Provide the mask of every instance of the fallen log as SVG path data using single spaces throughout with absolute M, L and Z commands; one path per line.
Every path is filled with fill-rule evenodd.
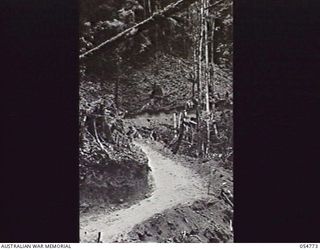
M 162 10 L 159 11 L 155 13 L 151 16 L 143 21 L 123 31 L 93 48 L 85 52 L 78 57 L 81 59 L 104 47 L 107 47 L 120 42 L 122 40 L 135 35 L 149 27 L 160 22 L 161 19 L 169 17 L 174 14 L 186 8 L 190 5 L 199 0 L 180 0 L 167 6 Z

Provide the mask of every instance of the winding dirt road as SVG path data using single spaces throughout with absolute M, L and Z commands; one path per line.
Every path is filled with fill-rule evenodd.
M 149 161 L 149 165 L 152 169 L 151 173 L 153 181 L 153 191 L 151 196 L 128 208 L 120 210 L 107 214 L 100 215 L 92 220 L 91 218 L 82 218 L 80 222 L 80 238 L 81 242 L 91 242 L 97 239 L 98 232 L 102 233 L 101 242 L 113 242 L 120 239 L 125 239 L 127 233 L 131 231 L 133 227 L 151 217 L 156 213 L 160 213 L 179 204 L 183 204 L 192 202 L 207 195 L 206 189 L 204 184 L 199 177 L 188 168 L 182 166 L 160 154 L 152 149 L 147 144 L 135 142 L 146 154 Z

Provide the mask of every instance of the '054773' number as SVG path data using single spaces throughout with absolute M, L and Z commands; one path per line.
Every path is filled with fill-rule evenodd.
M 306 249 L 309 248 L 307 249 L 312 248 L 318 248 L 318 244 L 309 244 L 303 243 L 305 244 L 300 244 L 300 248 Z

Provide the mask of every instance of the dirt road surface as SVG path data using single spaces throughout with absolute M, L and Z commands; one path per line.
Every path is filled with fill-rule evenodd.
M 181 165 L 153 150 L 148 144 L 140 142 L 135 142 L 146 154 L 149 161 L 149 165 L 152 170 L 150 173 L 151 175 L 153 190 L 149 197 L 128 208 L 104 214 L 83 216 L 80 222 L 80 238 L 81 242 L 93 242 L 97 240 L 99 231 L 101 234 L 101 242 L 114 242 L 121 239 L 125 239 L 128 232 L 136 225 L 146 220 L 156 214 L 180 204 L 190 204 L 194 201 L 203 198 L 207 196 L 205 184 L 192 170 Z

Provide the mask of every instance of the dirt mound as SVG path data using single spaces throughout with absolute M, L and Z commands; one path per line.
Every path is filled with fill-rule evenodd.
M 190 205 L 180 206 L 167 210 L 163 213 L 154 215 L 154 216 L 143 223 L 134 227 L 134 228 L 128 235 L 128 239 L 123 240 L 127 242 L 157 242 L 161 243 L 166 242 L 182 242 L 186 243 L 197 242 L 209 243 L 228 242 L 233 242 L 233 238 L 232 227 L 230 223 L 232 219 L 233 213 L 227 205 L 221 200 L 214 200 L 207 199 L 203 200 L 199 200 Z
M 137 199 L 141 199 L 148 191 L 148 177 L 147 160 L 144 154 L 133 146 L 132 149 L 118 149 L 118 151 L 114 150 L 115 149 L 110 147 L 107 158 L 105 153 L 98 149 L 93 153 L 101 158 L 100 161 L 88 161 L 88 159 L 82 159 L 85 163 L 81 165 L 80 174 L 80 203 L 83 210 L 81 211 L 87 211 L 88 207 L 103 206 L 108 206 L 111 204 L 115 204 L 132 201 Z
M 123 126 L 123 121 L 121 117 L 121 111 L 115 107 L 111 97 L 105 93 L 102 83 L 93 79 L 87 81 L 82 80 L 80 88 L 80 153 L 79 157 L 80 177 L 80 212 L 88 212 L 93 209 L 102 208 L 107 208 L 114 204 L 116 205 L 121 203 L 132 202 L 136 200 L 140 200 L 149 191 L 148 182 L 148 169 L 147 158 L 143 152 L 131 143 Z

